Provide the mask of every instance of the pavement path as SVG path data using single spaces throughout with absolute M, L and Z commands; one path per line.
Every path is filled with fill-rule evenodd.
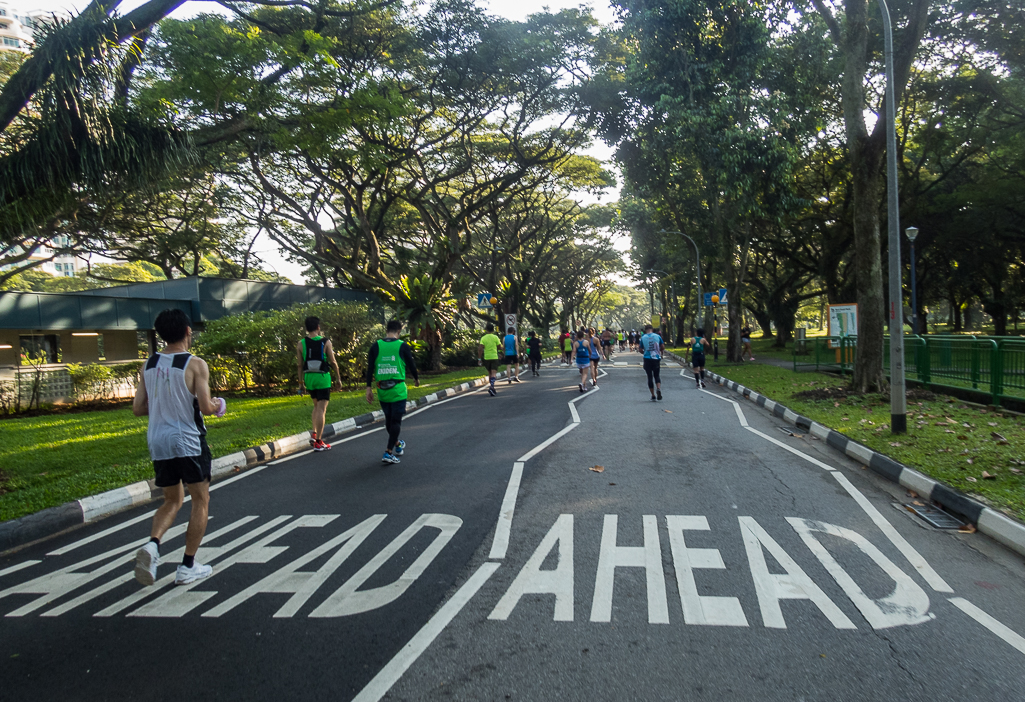
M 131 511 L 0 559 L 0 699 L 179 699 L 189 695 L 222 700 L 301 699 L 612 700 L 1025 699 L 1025 564 L 981 535 L 935 530 L 899 506 L 909 496 L 816 441 L 783 433 L 772 416 L 713 387 L 704 392 L 676 365 L 663 368 L 664 402 L 650 403 L 638 356 L 620 353 L 606 368 L 599 390 L 580 395 L 573 370 L 555 364 L 517 385 L 499 384 L 498 398 L 479 391 L 418 410 L 403 423 L 408 452 L 399 466 L 379 464 L 385 436 L 380 428 L 346 438 L 327 453 L 292 456 L 214 485 L 209 531 L 198 558 L 214 566 L 214 576 L 184 589 L 168 584 L 181 554 L 186 507 L 165 547 L 159 585 L 141 589 L 130 576 L 133 553 L 146 538 L 151 507 Z

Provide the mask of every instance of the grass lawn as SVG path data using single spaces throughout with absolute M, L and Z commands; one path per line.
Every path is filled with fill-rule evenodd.
M 897 438 L 889 432 L 889 395 L 846 395 L 844 380 L 820 373 L 795 373 L 786 369 L 757 363 L 731 364 L 721 361 L 707 367 L 871 448 L 1021 519 L 1025 519 L 1025 423 L 1022 418 L 1002 415 L 972 407 L 950 397 L 911 390 L 908 401 L 908 434 Z M 984 471 L 996 478 L 983 478 Z
M 7 419 L 0 422 L 0 521 L 12 519 L 76 499 L 153 477 L 146 441 L 147 418 L 134 416 L 128 407 L 121 409 Z M 265 398 L 229 398 L 228 414 L 223 418 L 206 417 L 208 440 L 214 458 L 309 429 L 312 402 L 308 397 L 284 396 Z M 409 386 L 409 398 L 414 399 L 485 375 L 482 368 L 472 368 L 438 375 L 422 376 L 420 388 Z M 366 404 L 364 391 L 333 393 L 326 415 L 329 423 L 360 415 L 379 406 Z

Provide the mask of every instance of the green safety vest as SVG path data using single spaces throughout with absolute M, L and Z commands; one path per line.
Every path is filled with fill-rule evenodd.
M 303 358 L 304 382 L 307 389 L 311 390 L 318 389 L 330 389 L 332 385 L 331 378 L 324 352 L 326 341 L 325 337 L 319 336 L 311 338 L 307 337 L 302 338 L 303 348 Z M 310 341 L 318 343 L 311 346 Z
M 403 341 L 382 339 L 378 341 L 378 355 L 375 362 L 374 377 L 378 387 L 378 401 L 384 403 L 402 401 L 406 400 L 409 395 L 405 381 L 406 375 L 406 366 L 399 352 Z
M 573 336 L 567 336 L 564 342 L 564 351 L 572 351 L 572 346 Z

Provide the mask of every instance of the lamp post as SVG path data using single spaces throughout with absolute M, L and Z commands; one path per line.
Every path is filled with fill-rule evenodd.
M 917 227 L 908 227 L 905 232 L 910 244 L 911 282 L 912 334 L 918 336 L 918 321 L 917 310 L 916 287 L 916 267 L 914 243 L 919 231 Z
M 679 231 L 673 230 L 663 230 L 658 233 L 667 234 L 676 234 L 685 238 L 693 246 L 695 253 L 696 269 L 697 291 L 697 306 L 695 312 L 695 318 L 699 319 L 700 312 L 703 304 L 703 296 L 701 284 L 701 272 L 700 255 L 695 241 L 689 236 Z M 700 320 L 697 326 L 701 326 Z
M 887 146 L 888 237 L 889 289 L 890 382 L 891 416 L 890 426 L 892 434 L 904 434 L 907 430 L 903 327 L 903 306 L 899 235 L 900 229 L 895 109 L 895 88 L 893 58 L 893 42 L 891 20 L 886 0 L 878 0 L 882 16 L 884 35 L 884 49 L 886 80 L 885 100 L 886 112 Z

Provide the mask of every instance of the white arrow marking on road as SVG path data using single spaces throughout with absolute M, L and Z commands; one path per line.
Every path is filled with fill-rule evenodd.
M 403 594 L 422 574 L 462 525 L 462 520 L 452 515 L 438 514 L 424 514 L 405 530 L 310 614 L 310 618 L 335 617 L 356 614 L 376 609 L 391 603 Z M 438 529 L 439 533 L 431 543 L 397 579 L 390 584 L 362 591 L 357 590 L 421 530 L 429 527 Z
M 277 618 L 291 618 L 385 518 L 384 514 L 374 515 L 290 563 L 230 598 L 219 605 L 202 614 L 203 617 L 219 617 L 258 594 L 265 593 L 289 593 L 293 595 L 273 616 Z M 341 546 L 317 571 L 307 572 L 298 569 L 323 556 L 329 550 Z
M 525 594 L 555 594 L 554 621 L 573 621 L 574 595 L 574 557 L 573 552 L 574 530 L 574 518 L 572 514 L 562 514 L 556 521 L 516 577 L 488 618 L 494 620 L 506 620 Z M 558 561 L 555 570 L 542 570 L 541 565 L 557 545 L 558 547 Z
M 841 586 L 871 626 L 875 629 L 914 625 L 929 621 L 936 617 L 928 612 L 930 601 L 927 593 L 862 535 L 849 529 L 826 523 L 805 519 L 787 518 L 787 520 L 837 583 Z M 811 533 L 818 532 L 844 539 L 852 543 L 879 566 L 896 583 L 892 594 L 880 599 L 869 598 L 854 580 Z
M 614 585 L 614 576 L 616 567 L 643 567 L 646 572 L 646 580 L 649 623 L 669 624 L 667 597 L 656 518 L 653 514 L 642 516 L 644 539 L 644 545 L 639 547 L 617 547 L 618 515 L 605 515 L 590 618 L 594 622 L 611 622 Z
M 739 521 L 764 625 L 768 628 L 787 629 L 780 605 L 780 599 L 807 599 L 814 603 L 837 629 L 853 629 L 857 628 L 784 550 L 752 517 L 740 516 Z M 763 546 L 786 571 L 787 575 L 773 574 L 768 571 L 763 550 Z
M 745 627 L 749 625 L 738 598 L 734 597 L 708 596 L 699 595 L 693 572 L 694 569 L 726 569 L 719 550 L 707 548 L 687 548 L 683 530 L 710 531 L 707 518 L 703 516 L 667 515 L 666 519 L 677 582 L 686 624 L 698 625 L 738 626 Z

